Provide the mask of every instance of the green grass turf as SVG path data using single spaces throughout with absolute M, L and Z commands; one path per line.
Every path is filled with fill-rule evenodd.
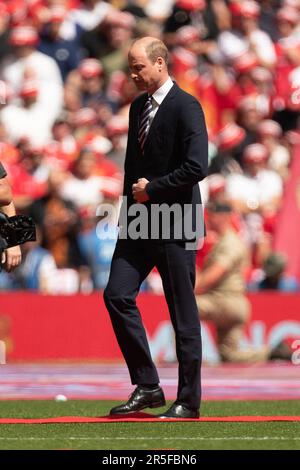
M 61 449 L 146 450 L 171 449 L 181 450 L 208 449 L 300 449 L 300 422 L 240 423 L 223 423 L 219 422 L 205 423 L 128 423 L 121 423 L 62 424 L 0 425 L 0 449 Z M 118 402 L 102 401 L 81 401 L 71 400 L 66 402 L 44 401 L 0 401 L 0 417 L 23 418 L 43 418 L 59 416 L 99 416 L 107 414 L 111 407 L 115 406 Z M 300 415 L 300 401 L 253 401 L 249 402 L 231 401 L 223 402 L 204 402 L 201 410 L 203 416 L 264 415 Z M 157 413 L 165 409 L 158 409 Z

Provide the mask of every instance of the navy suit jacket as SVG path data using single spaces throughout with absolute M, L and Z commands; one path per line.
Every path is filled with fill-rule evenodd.
M 132 103 L 129 114 L 129 128 L 125 164 L 124 188 L 123 195 L 127 197 L 127 210 L 135 202 L 132 195 L 132 186 L 140 178 L 146 178 L 149 182 L 146 189 L 150 199 L 144 204 L 150 209 L 152 204 L 167 204 L 171 206 L 177 202 L 182 208 L 188 204 L 192 209 L 193 228 L 195 229 L 196 212 L 201 204 L 201 197 L 198 182 L 207 176 L 208 166 L 208 139 L 203 111 L 198 101 L 192 96 L 181 89 L 175 82 L 156 112 L 144 145 L 144 153 L 141 152 L 138 139 L 139 120 L 147 98 L 147 93 L 138 96 Z M 171 221 L 171 240 L 173 239 L 174 221 Z M 182 240 L 188 240 L 183 233 Z M 149 225 L 152 217 L 149 213 Z

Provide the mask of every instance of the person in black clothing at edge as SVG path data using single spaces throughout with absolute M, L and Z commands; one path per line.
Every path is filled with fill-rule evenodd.
M 9 181 L 8 180 L 6 171 L 0 162 L 0 211 L 5 214 L 9 217 L 16 215 L 15 207 L 12 198 L 12 193 Z M 20 246 L 15 246 L 7 249 L 3 250 L 2 254 L 1 263 L 2 267 L 8 272 L 10 272 L 18 266 L 21 262 L 21 251 Z
M 144 37 L 133 42 L 129 51 L 128 58 L 131 77 L 138 89 L 144 92 L 133 101 L 129 115 L 129 129 L 125 165 L 124 194 L 127 204 L 122 206 L 119 223 L 120 231 L 111 266 L 109 281 L 104 293 L 104 300 L 110 315 L 115 334 L 129 370 L 132 384 L 137 386 L 126 403 L 113 408 L 110 412 L 111 416 L 125 415 L 145 409 L 165 406 L 165 399 L 156 368 L 152 360 L 146 334 L 136 302 L 140 286 L 155 265 L 161 276 L 176 340 L 176 349 L 179 366 L 177 399 L 166 412 L 157 418 L 198 418 L 201 395 L 200 375 L 202 352 L 200 324 L 194 293 L 196 244 L 187 243 L 200 237 L 198 229 L 188 238 L 185 232 L 180 237 L 175 230 L 179 223 L 185 225 L 185 215 L 165 222 L 169 231 L 168 237 L 164 237 L 161 230 L 158 237 L 146 236 L 135 237 L 130 234 L 130 224 L 124 229 L 124 213 L 130 219 L 135 203 L 147 208 L 148 223 L 141 225 L 153 228 L 153 209 L 156 204 L 171 208 L 173 204 L 182 208 L 189 207 L 192 215 L 190 220 L 193 227 L 197 224 L 198 214 L 201 210 L 201 199 L 198 182 L 207 175 L 208 157 L 208 139 L 203 111 L 198 101 L 178 87 L 171 79 L 168 73 L 168 50 L 163 42 L 153 37 Z

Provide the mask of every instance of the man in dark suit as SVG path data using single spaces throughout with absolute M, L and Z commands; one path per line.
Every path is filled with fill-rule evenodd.
M 176 339 L 176 349 L 179 365 L 178 392 L 176 402 L 158 418 L 198 418 L 201 394 L 200 376 L 201 362 L 201 337 L 197 306 L 194 294 L 195 268 L 195 246 L 188 250 L 185 242 L 194 242 L 197 238 L 197 215 L 201 210 L 201 200 L 198 182 L 207 175 L 208 141 L 203 111 L 197 100 L 174 84 L 168 74 L 168 50 L 162 42 L 154 38 L 146 37 L 133 42 L 128 57 L 131 77 L 139 90 L 148 92 L 137 97 L 130 107 L 129 130 L 125 165 L 124 198 L 119 224 L 120 232 L 112 262 L 109 281 L 104 293 L 104 298 L 118 342 L 128 366 L 132 384 L 137 385 L 128 402 L 112 409 L 110 415 L 128 414 L 148 407 L 153 408 L 166 405 L 155 366 L 152 360 L 141 317 L 136 305 L 136 298 L 141 284 L 155 265 L 159 269 Z M 139 234 L 133 216 L 140 210 L 146 217 L 139 220 L 141 225 Z M 161 226 L 157 227 L 157 220 L 153 215 L 158 206 L 162 209 Z M 180 210 L 172 218 L 166 210 L 175 207 Z M 191 224 L 186 231 L 186 220 Z M 127 223 L 123 224 L 125 216 Z

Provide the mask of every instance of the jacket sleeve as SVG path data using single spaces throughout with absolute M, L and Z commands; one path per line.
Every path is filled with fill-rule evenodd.
M 208 166 L 208 140 L 204 114 L 199 102 L 192 97 L 188 102 L 183 104 L 181 111 L 179 121 L 179 130 L 182 140 L 181 145 L 183 152 L 182 164 L 172 172 L 162 177 L 155 179 L 147 184 L 146 189 L 149 196 L 150 200 L 161 202 L 166 198 L 173 195 L 177 190 L 183 190 L 196 184 L 207 176 Z

